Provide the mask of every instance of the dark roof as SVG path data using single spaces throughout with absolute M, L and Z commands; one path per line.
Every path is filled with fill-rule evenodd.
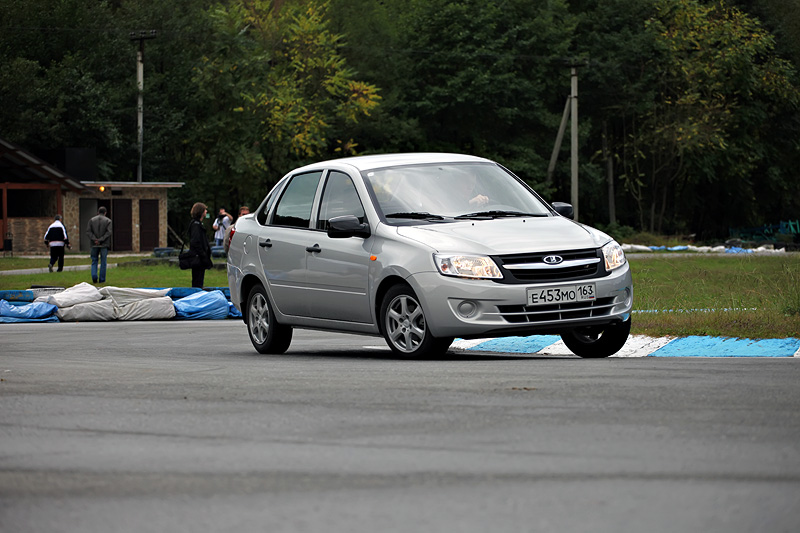
M 186 183 L 182 182 L 150 182 L 152 181 L 136 182 L 108 181 L 90 181 L 82 180 L 81 183 L 88 188 L 95 188 L 104 187 L 109 189 L 120 188 L 118 189 L 127 188 L 180 188 Z
M 77 179 L 65 173 L 52 165 L 14 144 L 0 138 L 0 182 L 19 183 L 41 183 L 56 184 L 75 191 L 83 191 L 87 188 Z

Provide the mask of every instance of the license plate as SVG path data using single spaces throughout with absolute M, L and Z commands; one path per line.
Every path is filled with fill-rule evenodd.
M 528 305 L 542 305 L 564 303 L 570 303 L 596 300 L 595 283 L 564 286 L 528 288 L 527 293 Z

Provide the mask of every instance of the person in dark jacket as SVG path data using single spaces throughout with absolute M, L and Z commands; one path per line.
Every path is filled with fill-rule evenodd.
M 105 215 L 107 211 L 105 207 L 99 207 L 97 215 L 90 220 L 87 226 L 87 236 L 91 245 L 91 274 L 93 283 L 104 283 L 106 278 L 107 260 L 108 249 L 111 244 L 112 232 L 112 220 Z M 100 267 L 98 275 L 98 258 L 100 261 Z
M 205 270 L 210 269 L 212 265 L 211 256 L 211 251 L 205 227 L 203 226 L 202 221 L 206 214 L 208 207 L 204 204 L 199 202 L 194 204 L 191 210 L 191 221 L 189 227 L 189 250 L 194 252 L 195 256 L 192 261 L 192 287 L 203 288 Z
M 58 262 L 57 272 L 62 272 L 64 263 L 65 251 L 65 247 L 71 248 L 65 227 L 62 222 L 62 216 L 57 214 L 53 223 L 48 228 L 44 237 L 45 245 L 49 246 L 50 256 L 49 266 L 48 267 L 50 272 L 53 272 L 53 266 Z

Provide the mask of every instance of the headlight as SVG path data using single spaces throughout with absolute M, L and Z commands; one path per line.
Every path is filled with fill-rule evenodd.
M 615 241 L 611 241 L 602 248 L 603 253 L 605 260 L 605 266 L 607 271 L 611 271 L 622 266 L 626 263 L 626 258 L 621 246 Z
M 491 258 L 484 256 L 454 255 L 434 254 L 434 259 L 439 272 L 444 275 L 469 278 L 492 279 L 502 279 L 503 276 L 497 266 Z

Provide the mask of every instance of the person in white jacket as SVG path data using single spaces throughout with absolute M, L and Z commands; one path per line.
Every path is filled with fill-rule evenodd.
M 50 254 L 50 259 L 48 268 L 50 272 L 53 272 L 53 266 L 58 263 L 57 272 L 63 271 L 65 252 L 65 248 L 71 248 L 67 234 L 66 228 L 63 224 L 61 215 L 57 214 L 53 223 L 48 228 L 45 234 L 44 239 L 45 245 L 49 246 Z
M 225 236 L 225 235 L 232 223 L 232 217 L 226 212 L 224 208 L 220 208 L 218 217 L 215 220 L 212 227 L 215 231 L 214 237 L 216 246 L 222 246 Z

